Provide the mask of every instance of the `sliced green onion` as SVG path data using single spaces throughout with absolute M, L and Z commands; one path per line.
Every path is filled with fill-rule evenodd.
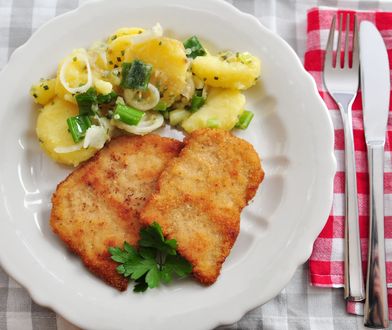
M 195 95 L 199 96 L 203 96 L 203 89 L 196 89 L 195 91 Z
M 218 119 L 214 118 L 211 118 L 207 120 L 207 124 L 206 122 L 208 128 L 219 128 L 220 124 L 220 121 Z
M 98 105 L 104 104 L 108 104 L 114 102 L 118 95 L 114 92 L 108 93 L 110 94 L 102 95 L 103 94 L 98 95 L 95 89 L 91 87 L 84 93 L 78 94 L 75 96 L 79 109 L 79 113 L 82 115 L 94 115 L 94 113 L 98 111 Z
M 154 110 L 159 111 L 165 111 L 167 110 L 167 106 L 166 102 L 162 101 L 159 101 L 157 105 L 155 106 Z
M 158 103 L 160 99 L 160 92 L 153 84 L 149 83 L 146 91 L 138 91 L 134 89 L 124 89 L 124 93 L 123 95 L 125 103 L 130 106 L 140 110 L 145 111 L 153 109 Z
M 145 113 L 144 112 L 134 108 L 125 105 L 119 104 L 117 104 L 113 115 L 113 118 L 122 122 L 129 125 L 138 125 Z
M 136 60 L 130 63 L 122 63 L 122 79 L 120 84 L 122 88 L 127 88 L 141 90 L 143 91 L 147 89 L 151 74 L 152 70 L 152 65 L 143 62 L 139 60 Z
M 120 104 L 125 105 L 125 102 L 123 98 L 124 97 L 118 96 L 115 102 L 116 104 Z
M 201 96 L 199 96 L 195 94 L 192 98 L 191 101 L 190 110 L 191 112 L 195 112 L 200 108 L 202 107 L 205 102 L 205 99 Z
M 85 115 L 78 115 L 80 116 L 70 117 L 67 119 L 67 123 L 69 130 L 70 133 L 75 143 L 77 143 L 84 138 L 85 135 L 88 128 L 92 125 L 89 117 Z
M 97 96 L 97 103 L 100 104 L 108 104 L 113 102 L 117 99 L 117 95 L 116 93 L 112 91 L 111 93 L 105 94 L 106 95 L 101 94 Z
M 76 100 L 79 108 L 79 111 L 80 115 L 93 115 L 94 113 L 92 109 L 92 106 L 97 103 L 97 94 L 95 89 L 91 87 L 85 93 L 77 94 L 75 97 Z
M 168 120 L 170 116 L 170 111 L 166 110 L 164 111 L 160 111 L 160 112 L 164 118 L 164 119 Z
M 191 114 L 190 112 L 184 109 L 177 109 L 170 112 L 169 113 L 169 119 L 170 125 L 175 126 L 177 125 L 189 117 Z
M 207 53 L 196 36 L 192 36 L 183 43 L 186 51 L 187 57 L 194 58 L 198 56 L 203 56 L 207 54 Z
M 239 119 L 235 127 L 241 129 L 246 129 L 249 125 L 254 116 L 254 114 L 250 111 L 244 110 L 244 111 L 239 118 Z

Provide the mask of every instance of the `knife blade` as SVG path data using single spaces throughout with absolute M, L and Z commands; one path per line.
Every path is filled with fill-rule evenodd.
M 384 42 L 378 30 L 371 22 L 363 21 L 360 26 L 359 41 L 360 49 L 361 86 L 362 92 L 363 115 L 366 145 L 367 143 L 370 194 L 369 199 L 369 239 L 366 296 L 364 312 L 364 324 L 369 327 L 376 328 L 386 328 L 389 324 L 388 313 L 384 237 L 384 207 L 383 203 L 384 197 L 383 185 L 384 162 L 384 149 L 389 107 L 390 81 L 388 56 Z

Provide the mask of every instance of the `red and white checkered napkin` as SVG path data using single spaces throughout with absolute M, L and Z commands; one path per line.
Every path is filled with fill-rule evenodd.
M 337 14 L 344 13 L 355 13 L 359 22 L 364 19 L 373 22 L 377 27 L 383 36 L 388 52 L 389 61 L 392 67 L 392 13 L 382 12 L 369 12 L 346 10 L 338 10 L 326 8 L 314 8 L 308 11 L 307 20 L 307 50 L 305 56 L 305 68 L 314 78 L 317 84 L 318 90 L 327 105 L 335 130 L 335 155 L 337 159 L 338 167 L 334 182 L 334 192 L 333 205 L 326 225 L 315 242 L 312 254 L 309 261 L 310 279 L 312 285 L 326 287 L 342 287 L 344 283 L 344 196 L 345 189 L 344 180 L 344 137 L 342 121 L 337 105 L 328 94 L 322 80 L 322 73 L 325 49 L 332 18 Z M 369 195 L 367 158 L 362 116 L 362 106 L 361 93 L 360 90 L 353 104 L 353 122 L 358 191 L 360 231 L 364 275 L 366 276 L 369 209 L 368 205 Z M 387 278 L 388 288 L 389 316 L 392 320 L 392 160 L 392 107 L 390 103 L 385 152 L 384 198 L 385 214 L 385 239 L 387 266 Z M 347 312 L 355 314 L 363 314 L 363 303 L 348 303 Z

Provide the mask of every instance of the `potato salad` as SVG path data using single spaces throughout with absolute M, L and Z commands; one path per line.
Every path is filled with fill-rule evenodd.
M 52 159 L 59 163 L 76 166 L 91 157 L 115 135 L 124 134 L 146 135 L 167 123 L 189 133 L 199 128 L 246 129 L 253 117 L 253 113 L 244 109 L 246 101 L 242 92 L 256 84 L 260 74 L 260 60 L 248 52 L 225 51 L 212 55 L 202 44 L 196 35 L 184 40 L 166 37 L 159 23 L 150 29 L 121 27 L 104 41 L 94 42 L 89 49 L 81 48 L 75 49 L 59 63 L 56 75 L 53 79 L 42 79 L 31 87 L 30 93 L 36 103 L 42 106 L 39 111 L 36 127 L 36 132 L 41 146 Z

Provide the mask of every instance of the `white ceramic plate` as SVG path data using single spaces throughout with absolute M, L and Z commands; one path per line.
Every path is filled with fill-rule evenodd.
M 53 20 L 37 31 L 26 44 L 16 51 L 0 75 L 0 97 L 2 104 L 0 115 L 1 149 L 0 176 L 0 261 L 5 270 L 28 290 L 37 303 L 50 307 L 78 326 L 91 329 L 204 329 L 237 321 L 249 310 L 269 300 L 285 286 L 298 266 L 310 256 L 313 242 L 325 223 L 331 204 L 335 162 L 333 154 L 333 131 L 326 109 L 316 91 L 314 82 L 304 70 L 298 58 L 285 42 L 262 26 L 254 17 L 240 12 L 223 1 L 199 0 L 135 1 L 119 0 L 92 2 Z M 40 78 L 54 75 L 59 60 L 75 48 L 88 46 L 95 40 L 102 39 L 117 28 L 124 26 L 150 27 L 159 21 L 168 33 L 182 39 L 195 34 L 216 48 L 250 52 L 260 57 L 262 62 L 262 81 L 247 93 L 247 107 L 255 112 L 255 118 L 248 130 L 238 133 L 254 145 L 263 160 L 266 176 L 253 202 L 242 213 L 241 232 L 216 284 L 206 288 L 191 280 L 179 281 L 144 294 L 120 293 L 109 287 L 85 270 L 78 258 L 68 252 L 49 228 L 50 199 L 57 183 L 69 173 L 70 169 L 58 165 L 46 157 L 39 147 L 34 130 L 36 114 L 28 91 L 31 84 Z M 165 130 L 166 134 L 177 136 L 176 131 Z

